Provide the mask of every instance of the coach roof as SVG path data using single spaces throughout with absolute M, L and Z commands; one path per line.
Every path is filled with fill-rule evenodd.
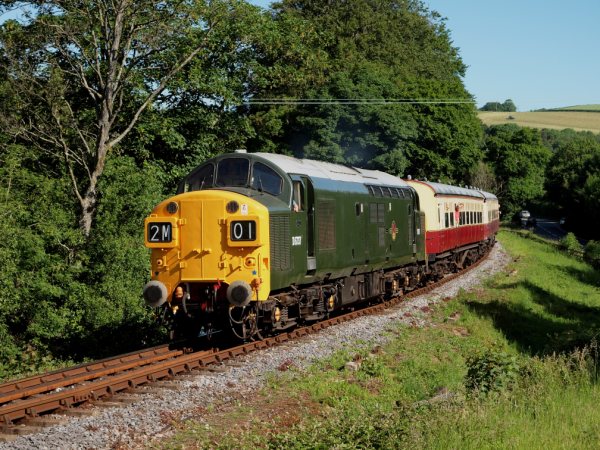
M 460 196 L 465 197 L 470 197 L 482 199 L 495 199 L 496 197 L 494 194 L 476 189 L 473 189 L 433 182 L 417 180 L 412 180 L 412 181 L 429 187 L 433 191 L 435 195 Z

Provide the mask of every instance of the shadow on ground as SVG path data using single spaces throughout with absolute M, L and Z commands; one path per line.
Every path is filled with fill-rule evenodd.
M 523 281 L 502 286 L 502 289 L 510 289 L 521 288 L 528 291 L 533 302 L 542 308 L 535 307 L 529 308 L 523 304 L 508 303 L 497 300 L 487 301 L 477 299 L 466 301 L 467 307 L 481 316 L 491 318 L 496 328 L 503 332 L 507 338 L 517 344 L 520 351 L 532 355 L 545 355 L 557 352 L 566 352 L 590 343 L 600 333 L 600 307 L 584 305 L 559 296 L 528 281 Z M 570 274 L 592 285 L 597 286 L 597 278 L 583 271 Z

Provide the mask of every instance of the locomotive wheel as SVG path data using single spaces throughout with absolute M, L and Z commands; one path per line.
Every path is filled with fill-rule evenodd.
M 229 316 L 230 328 L 235 337 L 243 341 L 254 340 L 262 340 L 263 338 L 258 327 L 258 309 L 256 304 L 250 304 L 250 305 L 238 307 L 233 305 L 228 308 Z

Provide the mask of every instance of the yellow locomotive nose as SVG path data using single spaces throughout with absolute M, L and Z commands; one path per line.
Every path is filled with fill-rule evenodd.
M 146 246 L 152 249 L 152 280 L 144 289 L 144 297 L 150 306 L 159 306 L 168 301 L 171 306 L 176 306 L 182 296 L 175 295 L 176 289 L 183 289 L 189 297 L 189 302 L 202 304 L 203 296 L 218 292 L 218 300 L 223 300 L 237 306 L 247 305 L 251 301 L 265 301 L 270 291 L 269 260 L 269 214 L 266 207 L 253 199 L 234 192 L 222 190 L 203 190 L 181 194 L 158 205 L 145 222 L 145 236 Z M 262 283 L 256 283 L 255 279 L 261 279 Z

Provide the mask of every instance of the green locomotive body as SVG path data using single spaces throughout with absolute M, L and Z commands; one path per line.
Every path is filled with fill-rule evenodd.
M 425 218 L 419 209 L 419 200 L 415 190 L 401 179 L 382 172 L 273 154 L 240 152 L 219 156 L 206 162 L 190 173 L 179 186 L 178 195 L 157 206 L 147 221 L 147 246 L 153 249 L 153 279 L 143 291 L 148 303 L 172 312 L 176 334 L 194 336 L 212 333 L 218 329 L 229 328 L 242 340 L 294 326 L 298 323 L 325 318 L 333 311 L 368 299 L 395 295 L 416 286 L 427 272 L 425 249 Z M 154 227 L 166 236 L 174 236 L 170 242 L 152 242 Z M 163 231 L 170 222 L 174 229 L 168 234 Z M 169 261 L 166 271 L 160 260 Z

